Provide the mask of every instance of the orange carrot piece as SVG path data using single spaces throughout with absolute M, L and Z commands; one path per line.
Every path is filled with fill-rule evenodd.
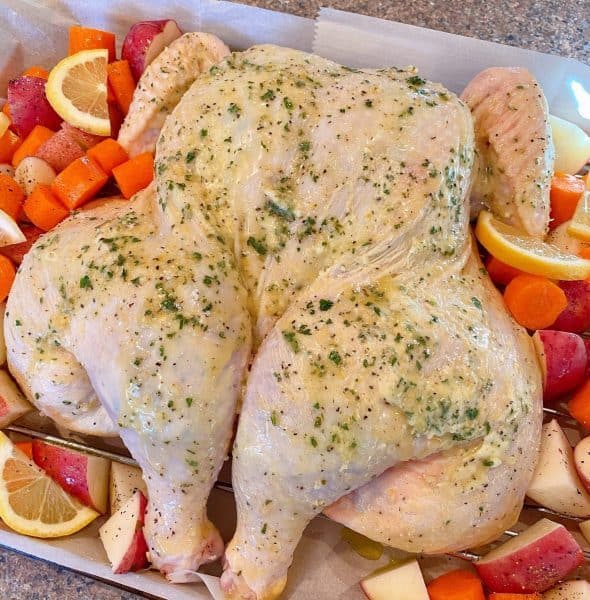
M 542 600 L 542 596 L 537 593 L 524 594 L 514 593 L 498 593 L 492 592 L 489 597 L 489 600 Z
M 15 133 L 9 129 L 4 134 L 0 139 L 0 163 L 10 163 L 15 153 L 22 143 L 21 138 Z
M 120 108 L 124 115 L 126 115 L 132 100 L 136 85 L 135 81 L 132 74 L 131 69 L 127 60 L 121 60 L 111 63 L 107 66 L 108 80 Z
M 10 110 L 10 106 L 7 100 L 2 107 L 2 111 L 12 122 L 12 118 Z
M 590 430 L 590 379 L 587 379 L 583 385 L 575 391 L 568 403 L 568 410 L 571 416 L 582 425 L 585 429 Z
M 0 255 L 0 302 L 6 299 L 10 291 L 16 275 L 16 270 L 11 260 L 3 255 Z
M 102 169 L 108 176 L 112 175 L 112 169 L 129 160 L 127 153 L 117 141 L 111 138 L 107 138 L 87 151 L 87 155 L 91 157 Z
M 92 159 L 87 156 L 83 156 L 69 164 L 56 178 L 51 184 L 51 188 L 54 193 L 68 209 L 72 210 L 79 207 L 93 198 L 106 183 L 109 177 Z
M 427 588 L 429 594 L 430 600 L 485 600 L 482 584 L 479 578 L 473 572 L 459 569 L 442 575 L 431 581 Z
M 83 50 L 95 49 L 99 49 L 103 48 L 108 50 L 108 58 L 109 62 L 113 61 L 116 57 L 115 44 L 115 36 L 113 33 L 81 26 L 71 26 L 69 29 L 69 35 L 68 54 L 71 55 Z
M 153 164 L 154 158 L 152 153 L 148 152 L 138 155 L 113 169 L 113 175 L 121 191 L 125 198 L 129 199 L 136 193 L 146 187 L 153 180 Z
M 123 121 L 123 116 L 120 110 L 116 104 L 109 104 L 108 107 L 111 126 L 111 135 L 114 139 L 117 137 L 121 126 Z
M 37 151 L 48 139 L 52 137 L 55 132 L 41 125 L 36 125 L 31 131 L 14 154 L 12 158 L 12 164 L 16 167 L 26 156 L 34 156 Z
M 572 218 L 580 197 L 585 190 L 585 183 L 583 179 L 569 174 L 561 173 L 555 173 L 551 181 L 550 199 L 551 201 L 551 219 L 550 227 L 554 228 Z
M 22 451 L 29 459 L 33 459 L 33 456 L 32 441 L 16 441 L 18 442 L 14 442 L 14 445 Z
M 109 104 L 113 104 L 117 102 L 117 100 L 111 85 L 108 81 L 108 75 L 107 78 L 107 101 Z
M 490 255 L 486 263 L 486 268 L 490 277 L 495 284 L 507 286 L 514 277 L 523 273 L 522 271 L 504 263 L 498 259 Z
M 35 226 L 44 231 L 50 230 L 69 215 L 69 211 L 56 196 L 52 191 L 50 185 L 38 184 L 24 202 L 24 211 L 27 217 Z
M 0 208 L 14 219 L 16 220 L 18 216 L 25 197 L 24 193 L 20 185 L 11 177 L 5 174 L 0 174 Z
M 49 72 L 40 66 L 36 65 L 31 67 L 30 67 L 23 72 L 23 76 L 32 76 L 42 78 L 48 80 Z
M 559 315 L 567 306 L 567 299 L 565 294 L 559 286 L 547 278 L 528 274 L 523 274 L 515 277 L 507 286 L 504 292 L 504 299 L 506 304 L 516 321 L 524 327 L 533 330 L 548 328 L 553 324 Z

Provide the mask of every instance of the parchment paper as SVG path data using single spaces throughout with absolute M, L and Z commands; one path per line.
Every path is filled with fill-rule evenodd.
M 106 0 L 89 2 L 85 0 L 0 0 L 0 97 L 4 93 L 6 82 L 32 63 L 50 67 L 66 53 L 68 25 L 78 23 L 114 31 L 120 42 L 131 24 L 144 19 L 175 18 L 184 31 L 201 30 L 217 34 L 234 49 L 242 49 L 256 43 L 275 43 L 317 53 L 351 66 L 417 65 L 424 76 L 444 83 L 458 93 L 476 71 L 491 65 L 520 65 L 530 68 L 543 84 L 554 114 L 574 121 L 590 130 L 590 104 L 583 94 L 574 95 L 572 84 L 577 81 L 583 90 L 590 90 L 590 68 L 579 62 L 324 8 L 317 22 L 299 17 L 231 3 L 211 0 Z M 295 600 L 359 600 L 364 597 L 358 586 L 359 579 L 393 559 L 403 557 L 402 553 L 387 549 L 378 561 L 369 561 L 356 554 L 341 537 L 341 527 L 323 518 L 317 518 L 308 527 L 296 553 L 284 598 Z M 205 599 L 211 597 L 202 584 L 170 585 L 155 572 L 120 575 L 112 575 L 97 534 L 98 522 L 78 534 L 61 540 L 46 541 L 27 538 L 0 527 L 0 544 L 136 590 L 172 600 Z M 235 516 L 231 494 L 214 490 L 209 503 L 210 514 L 226 539 L 231 537 Z M 447 557 L 420 559 L 427 580 L 454 566 L 466 566 L 463 561 Z M 220 598 L 218 583 L 219 565 L 208 566 L 204 578 L 213 598 Z M 523 517 L 525 523 L 539 518 L 535 514 Z
M 579 61 L 466 37 L 326 8 L 322 8 L 316 23 L 316 35 L 313 47 L 314 52 L 343 64 L 355 67 L 417 66 L 422 76 L 432 80 L 441 82 L 454 92 L 460 93 L 475 74 L 489 66 L 522 66 L 530 70 L 541 84 L 548 100 L 551 112 L 557 116 L 574 122 L 590 133 L 590 67 Z

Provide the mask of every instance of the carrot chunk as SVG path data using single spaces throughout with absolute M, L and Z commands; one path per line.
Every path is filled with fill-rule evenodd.
M 153 162 L 154 158 L 152 153 L 148 152 L 138 155 L 113 169 L 113 175 L 124 197 L 128 199 L 132 197 L 137 192 L 145 188 L 153 180 Z
M 588 379 L 573 395 L 568 403 L 568 410 L 571 416 L 585 428 L 590 431 L 590 379 Z
M 0 163 L 10 163 L 15 153 L 22 143 L 21 138 L 15 133 L 9 129 L 4 134 L 0 139 Z
M 108 61 L 110 62 L 116 59 L 115 43 L 115 36 L 113 33 L 81 26 L 71 26 L 69 29 L 69 35 L 68 54 L 71 55 L 83 50 L 98 49 L 108 49 Z
M 77 208 L 92 199 L 105 184 L 108 180 L 108 175 L 92 159 L 87 156 L 83 156 L 69 164 L 56 178 L 51 184 L 51 188 L 54 193 L 68 209 L 72 210 Z
M 131 69 L 127 60 L 120 60 L 107 65 L 108 81 L 119 106 L 123 114 L 126 115 L 132 100 L 136 85 L 135 81 L 132 74 Z
M 49 74 L 47 70 L 37 65 L 30 67 L 22 73 L 25 76 L 31 76 L 38 77 L 44 79 L 48 79 Z
M 10 110 L 10 105 L 7 100 L 2 107 L 2 111 L 12 122 L 12 118 Z
M 12 158 L 12 164 L 16 167 L 26 156 L 34 156 L 37 151 L 47 140 L 53 136 L 54 132 L 46 127 L 37 124 L 23 141 L 19 148 L 15 152 Z
M 509 284 L 511 280 L 518 275 L 522 274 L 523 272 L 507 264 L 492 256 L 490 256 L 486 263 L 486 268 L 490 277 L 495 284 L 505 286 Z
M 518 323 L 527 328 L 532 330 L 548 328 L 552 325 L 559 315 L 567 306 L 567 297 L 561 288 L 549 279 L 544 277 L 526 274 L 522 274 L 515 277 L 507 286 L 504 292 L 504 299 L 508 308 Z
M 16 441 L 18 442 L 14 442 L 14 445 L 22 451 L 29 459 L 33 459 L 33 456 L 32 441 Z
M 431 581 L 427 588 L 429 594 L 430 600 L 485 600 L 482 584 L 479 578 L 473 572 L 459 569 L 442 575 Z
M 0 254 L 0 302 L 4 301 L 8 296 L 16 275 L 16 270 L 12 262 L 6 257 Z
M 33 190 L 24 203 L 24 211 L 30 222 L 43 231 L 48 231 L 68 216 L 69 212 L 52 191 L 50 185 L 38 184 Z
M 20 185 L 11 177 L 5 174 L 0 174 L 0 209 L 2 210 L 16 220 L 19 214 L 25 195 Z
M 550 199 L 551 203 L 551 228 L 554 228 L 572 218 L 576 209 L 579 199 L 585 190 L 585 183 L 583 179 L 569 174 L 561 173 L 555 173 L 551 181 Z
M 111 138 L 107 138 L 87 151 L 87 155 L 91 157 L 102 169 L 106 173 L 110 176 L 114 168 L 129 160 L 127 153 L 117 141 Z
M 489 595 L 489 600 L 542 600 L 542 596 L 537 593 L 524 594 L 514 593 L 498 593 L 494 592 Z

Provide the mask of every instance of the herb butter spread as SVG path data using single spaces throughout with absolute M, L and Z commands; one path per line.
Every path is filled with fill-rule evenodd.
M 469 109 L 443 86 L 423 80 L 414 69 L 355 70 L 300 52 L 270 45 L 231 55 L 199 77 L 168 116 L 157 143 L 154 184 L 127 203 L 79 213 L 39 241 L 23 263 L 8 305 L 7 326 L 11 367 L 30 398 L 55 420 L 111 432 L 117 428 L 145 473 L 150 499 L 147 529 L 152 557 L 162 569 L 196 564 L 185 557 L 214 547 L 204 505 L 225 454 L 242 383 L 245 389 L 232 460 L 239 519 L 237 532 L 227 551 L 228 577 L 270 599 L 282 588 L 292 553 L 307 522 L 324 509 L 375 540 L 413 551 L 438 551 L 459 542 L 442 534 L 448 517 L 440 509 L 449 497 L 466 545 L 474 530 L 494 532 L 518 510 L 533 463 L 540 425 L 540 376 L 528 336 L 511 321 L 473 250 L 468 221 L 474 157 L 474 127 Z M 419 499 L 435 507 L 425 513 L 412 506 L 404 529 L 404 485 L 381 483 L 378 510 L 362 486 L 404 461 L 435 455 L 441 459 L 427 476 L 416 478 Z M 359 495 L 345 506 L 328 507 L 357 487 Z M 426 481 L 438 481 L 438 499 L 420 491 Z

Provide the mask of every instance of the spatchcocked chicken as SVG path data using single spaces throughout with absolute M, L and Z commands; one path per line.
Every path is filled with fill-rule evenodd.
M 469 108 L 440 85 L 425 81 L 413 70 L 354 70 L 299 51 L 262 45 L 227 57 L 192 81 L 169 79 L 165 86 L 151 86 L 158 70 L 146 71 L 120 138 L 133 153 L 150 146 L 160 125 L 149 112 L 150 88 L 170 113 L 158 138 L 154 184 L 131 201 L 77 214 L 37 243 L 24 261 L 10 296 L 5 327 L 11 370 L 31 400 L 55 420 L 79 431 L 118 431 L 143 470 L 150 494 L 146 530 L 152 562 L 174 581 L 188 581 L 199 566 L 222 555 L 222 541 L 206 516 L 206 500 L 228 450 L 240 397 L 242 401 L 233 454 L 233 478 L 238 514 L 237 530 L 225 553 L 222 585 L 228 597 L 258 600 L 276 598 L 284 587 L 292 555 L 307 523 L 321 512 L 372 538 L 407 551 L 436 553 L 469 547 L 492 539 L 515 520 L 535 464 L 541 423 L 541 381 L 529 336 L 509 316 L 480 263 L 469 230 L 469 194 L 474 173 L 486 172 L 485 201 L 495 210 L 493 156 L 485 105 L 476 117 L 478 165 L 474 172 L 475 134 Z M 515 210 L 524 229 L 540 232 L 548 220 L 545 185 L 538 185 L 528 199 L 534 211 Z M 482 74 L 477 90 L 489 84 L 522 90 L 536 85 L 525 71 Z M 510 186 L 518 190 L 531 157 L 519 153 L 521 168 L 504 174 L 502 204 L 509 207 Z M 520 105 L 512 127 L 526 131 L 526 111 L 532 111 L 535 123 L 547 118 L 544 100 L 533 106 Z M 549 135 L 537 148 L 541 160 L 551 163 Z M 225 54 L 218 41 L 201 39 L 215 57 Z

